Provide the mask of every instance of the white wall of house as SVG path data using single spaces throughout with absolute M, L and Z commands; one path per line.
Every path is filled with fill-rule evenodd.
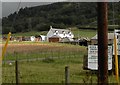
M 51 37 L 54 35 L 52 31 L 51 30 L 50 28 L 49 33 L 48 31 L 46 38 L 47 36 L 47 42 L 50 36 Z
M 42 35 L 40 35 L 42 39 L 41 41 L 45 41 L 46 40 L 46 36 Z
M 51 27 L 53 26 L 50 26 L 50 29 L 48 33 L 47 34 L 47 42 L 49 38 L 50 37 L 55 36 L 55 35 L 60 37 L 61 38 L 65 38 L 66 37 L 71 39 L 74 38 L 74 34 L 69 30 L 65 29 L 56 29 Z
M 30 39 L 31 41 L 35 41 L 35 36 L 31 36 Z

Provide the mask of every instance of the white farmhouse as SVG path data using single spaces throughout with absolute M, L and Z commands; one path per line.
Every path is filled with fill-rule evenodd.
M 72 30 L 64 29 L 60 29 L 52 28 L 52 26 L 50 26 L 50 29 L 48 33 L 47 34 L 47 41 L 52 42 L 58 42 L 65 38 L 68 38 L 70 40 L 74 38 L 74 34 L 70 31 Z

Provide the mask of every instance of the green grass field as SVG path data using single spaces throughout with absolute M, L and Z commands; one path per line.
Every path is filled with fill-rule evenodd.
M 73 27 L 72 31 L 75 37 L 86 37 L 90 38 L 94 36 L 95 36 L 96 32 L 96 30 L 85 30 L 74 28 Z M 46 35 L 48 31 L 40 31 L 42 32 L 30 31 L 32 32 L 19 33 L 15 33 L 11 35 L 14 36 L 29 36 L 42 35 Z
M 4 60 L 15 60 L 17 56 L 17 59 L 22 60 L 20 59 L 25 59 L 38 58 L 53 57 L 69 57 L 69 56 L 73 57 L 77 57 L 85 54 L 86 50 L 85 52 L 82 50 L 85 50 L 85 47 L 80 46 L 76 45 L 65 44 L 57 43 L 49 43 L 45 42 L 47 43 L 41 42 L 42 43 L 36 42 L 28 42 L 24 43 L 22 42 L 18 44 L 18 42 L 14 43 L 11 42 L 8 46 L 7 52 L 5 57 Z M 81 55 L 78 54 L 80 53 Z
M 46 35 L 48 31 L 40 31 L 42 32 L 34 31 L 29 31 L 31 32 L 26 32 L 16 33 L 12 33 L 12 36 L 29 36 L 42 35 Z M 5 36 L 7 35 L 6 33 Z
M 17 60 L 19 61 L 19 82 L 22 83 L 64 83 L 65 81 L 65 75 L 64 70 L 65 66 L 69 66 L 70 72 L 70 83 L 97 83 L 97 74 L 93 74 L 92 72 L 87 70 L 83 70 L 83 56 L 87 54 L 87 48 L 83 46 L 67 44 L 42 42 L 9 42 L 9 43 L 6 54 L 3 60 L 4 61 L 2 67 L 2 79 L 3 83 L 15 83 L 15 63 L 11 61 L 18 59 Z M 75 37 L 86 37 L 90 38 L 93 37 L 96 33 L 96 31 L 92 30 L 80 30 L 76 29 L 71 31 L 74 33 Z M 38 34 L 42 34 L 46 35 L 47 34 L 46 30 L 45 32 L 33 32 L 23 33 L 11 34 L 14 36 L 29 36 Z M 116 83 L 116 80 L 114 75 L 110 75 L 108 78 L 109 83 Z M 33 61 L 28 61 L 31 59 L 33 59 Z M 12 62 L 12 65 L 10 65 L 10 62 Z
M 97 32 L 96 30 L 85 30 L 79 29 L 81 30 L 74 30 L 72 31 L 76 38 L 77 37 L 86 37 L 91 38 L 95 36 Z
M 19 62 L 19 82 L 22 83 L 64 83 L 65 79 L 65 75 L 64 70 L 65 66 L 68 65 L 70 70 L 70 83 L 97 83 L 97 75 L 95 74 L 91 74 L 91 72 L 83 70 L 82 68 L 82 64 L 81 60 L 83 59 L 79 58 L 68 58 L 66 59 L 57 59 L 52 61 L 48 63 L 49 62 L 40 61 L 24 62 Z M 4 64 L 3 71 L 4 71 L 3 74 L 3 82 L 6 83 L 15 83 L 15 68 L 14 64 L 11 66 L 7 64 Z M 112 75 L 113 76 L 109 76 L 109 83 L 116 83 L 115 77 Z
M 18 65 L 19 67 L 19 82 L 22 83 L 64 83 L 65 81 L 65 75 L 64 70 L 65 66 L 69 66 L 70 72 L 70 83 L 97 83 L 97 75 L 95 74 L 93 74 L 89 71 L 83 70 L 83 56 L 88 53 L 86 47 L 75 45 L 66 44 L 52 43 L 24 43 L 17 43 L 13 44 L 9 44 L 8 47 L 6 55 L 4 59 L 4 61 L 8 61 L 9 62 L 4 62 L 2 68 L 2 79 L 3 83 L 15 83 L 15 64 L 9 65 L 10 61 L 7 60 L 15 60 L 17 56 L 17 60 L 21 60 L 28 59 L 28 60 L 32 58 L 33 60 L 35 57 L 36 61 L 19 61 Z M 115 77 L 114 75 L 110 75 L 109 78 L 109 82 L 112 83 L 116 83 Z M 36 60 L 39 58 L 45 58 L 41 60 Z
M 84 79 L 85 79 L 87 75 L 86 76 L 86 71 L 84 71 L 80 68 L 82 68 L 82 65 L 79 59 L 80 58 L 75 59 L 71 58 L 67 59 L 57 59 L 53 61 L 48 63 L 48 62 L 39 61 L 29 62 L 20 62 L 19 65 L 19 81 L 22 83 L 61 83 L 65 81 L 64 78 L 65 74 L 64 73 L 64 69 L 66 65 L 68 65 L 70 70 L 70 82 L 73 83 L 84 83 Z M 12 66 L 4 65 L 6 66 L 2 69 L 4 70 L 3 82 L 15 83 L 15 74 L 14 65 Z M 96 75 L 92 76 L 93 80 L 93 82 L 96 82 L 96 76 L 94 76 Z M 87 80 L 85 81 L 90 83 L 90 80 Z M 90 76 L 91 75 L 87 76 L 90 77 Z

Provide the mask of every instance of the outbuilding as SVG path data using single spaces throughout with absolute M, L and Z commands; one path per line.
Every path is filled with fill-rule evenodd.
M 97 46 L 98 42 L 98 35 L 96 34 L 95 36 L 91 38 L 90 43 L 91 41 L 91 45 L 95 45 L 96 44 Z M 114 33 L 108 33 L 108 44 L 113 44 L 114 37 Z
M 56 35 L 55 35 L 51 37 L 49 37 L 49 42 L 59 42 L 60 41 L 60 37 Z

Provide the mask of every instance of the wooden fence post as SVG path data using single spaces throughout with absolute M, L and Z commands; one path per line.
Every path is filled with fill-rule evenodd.
M 20 84 L 19 83 L 18 72 L 18 61 L 16 59 L 15 64 L 15 68 L 16 80 L 16 85 Z
M 67 65 L 65 68 L 65 85 L 69 85 L 69 67 Z

